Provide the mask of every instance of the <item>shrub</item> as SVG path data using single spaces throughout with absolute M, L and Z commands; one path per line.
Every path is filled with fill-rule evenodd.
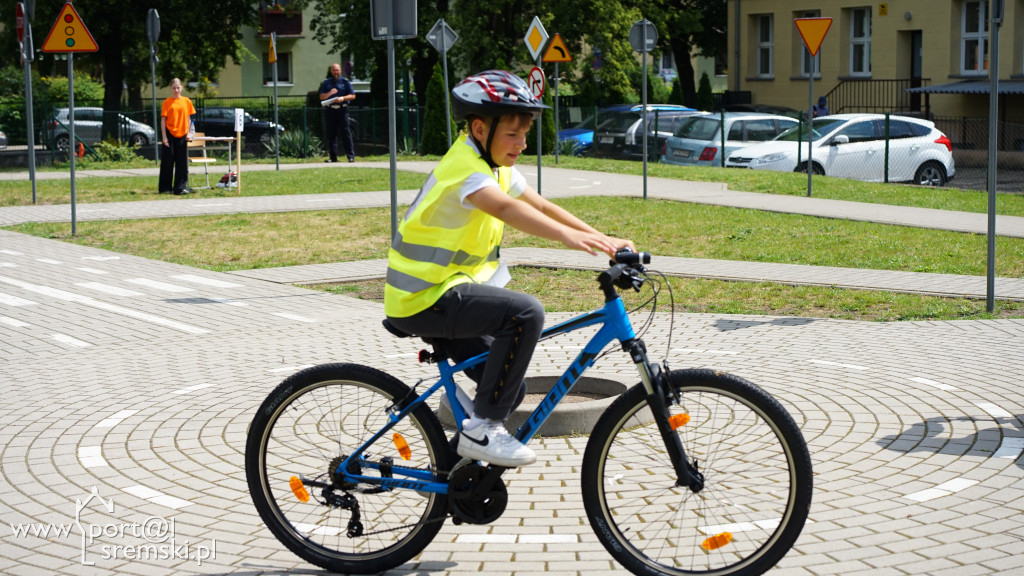
M 301 131 L 287 131 L 279 135 L 280 147 L 281 156 L 293 158 L 307 158 L 321 156 L 323 153 L 321 141 L 318 137 L 312 134 L 305 134 Z M 263 143 L 269 155 L 274 155 L 275 151 L 274 142 L 272 139 L 270 141 Z

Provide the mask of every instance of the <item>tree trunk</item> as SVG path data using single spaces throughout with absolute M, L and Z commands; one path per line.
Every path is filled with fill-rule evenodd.
M 691 107 L 696 107 L 696 91 L 695 72 L 692 63 L 690 53 L 690 47 L 688 43 L 672 40 L 671 47 L 682 91 L 684 105 Z
M 125 71 L 120 50 L 109 49 L 102 52 L 104 86 L 104 96 L 103 105 L 104 113 L 102 135 L 103 140 L 119 138 L 119 117 L 118 113 L 121 109 L 121 100 Z M 110 46 L 118 46 L 113 41 Z

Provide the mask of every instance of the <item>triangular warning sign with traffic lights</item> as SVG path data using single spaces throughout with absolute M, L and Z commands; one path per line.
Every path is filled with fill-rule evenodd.
M 98 45 L 69 0 L 63 8 L 48 35 L 42 47 L 43 52 L 52 53 L 92 52 L 98 51 Z
M 800 33 L 806 46 L 812 57 L 816 56 L 822 42 L 830 27 L 833 19 L 827 16 L 822 18 L 800 18 L 793 20 Z
M 543 56 L 542 61 L 546 63 L 550 63 L 567 62 L 571 61 L 571 57 L 560 34 L 556 33 L 552 39 L 547 50 Z

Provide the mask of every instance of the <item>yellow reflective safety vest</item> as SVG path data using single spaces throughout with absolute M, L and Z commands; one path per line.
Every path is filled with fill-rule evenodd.
M 480 210 L 463 206 L 459 192 L 464 181 L 474 173 L 480 173 L 494 179 L 494 173 L 463 134 L 455 143 L 431 174 L 400 224 L 389 253 L 384 299 L 386 315 L 390 317 L 409 317 L 433 305 L 452 286 L 468 282 L 483 283 L 492 277 L 499 266 L 499 248 L 505 223 Z M 499 166 L 497 180 L 503 192 L 508 193 L 511 186 L 511 168 Z

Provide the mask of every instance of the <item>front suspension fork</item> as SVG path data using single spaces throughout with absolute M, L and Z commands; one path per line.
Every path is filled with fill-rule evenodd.
M 690 463 L 678 434 L 676 434 L 669 420 L 669 405 L 676 401 L 667 379 L 668 375 L 659 365 L 650 363 L 647 357 L 646 348 L 642 340 L 635 339 L 622 344 L 623 348 L 627 351 L 638 368 L 646 393 L 646 400 L 654 418 L 677 476 L 676 485 L 687 487 L 696 493 L 702 491 L 704 484 L 704 477 L 697 469 L 696 462 Z

